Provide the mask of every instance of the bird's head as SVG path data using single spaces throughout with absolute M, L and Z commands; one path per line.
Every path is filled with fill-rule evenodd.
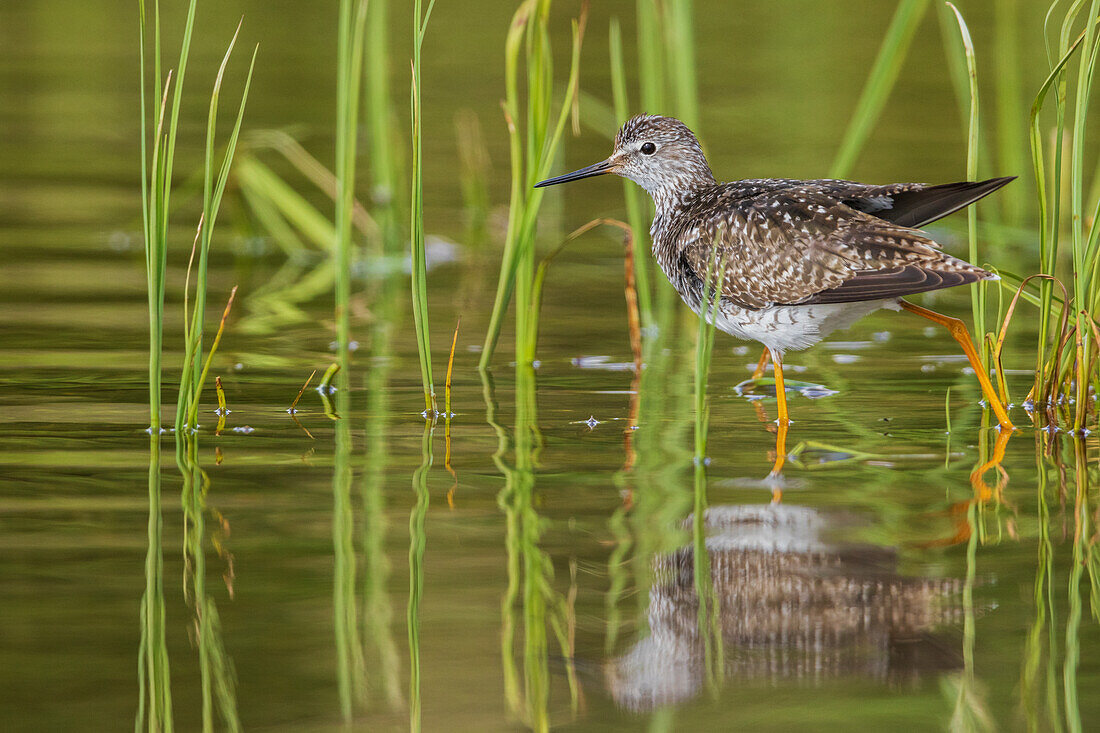
M 628 120 L 616 134 L 614 151 L 606 160 L 578 170 L 539 182 L 535 187 L 543 187 L 609 173 L 613 173 L 633 180 L 655 196 L 661 191 L 681 190 L 685 191 L 698 186 L 714 184 L 714 179 L 698 141 L 689 128 L 675 118 L 651 115 L 639 115 Z

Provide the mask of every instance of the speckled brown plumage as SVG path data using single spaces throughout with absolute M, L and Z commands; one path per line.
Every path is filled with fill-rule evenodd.
M 697 290 L 713 261 L 724 263 L 722 298 L 747 309 L 821 302 L 847 302 L 901 296 L 990 277 L 988 272 L 943 253 L 935 242 L 917 230 L 901 226 L 853 207 L 851 197 L 857 185 L 844 181 L 744 181 L 707 187 L 686 197 L 679 207 L 658 213 L 653 230 L 654 251 L 664 270 L 676 274 L 685 289 Z M 874 289 L 860 287 L 867 276 L 873 276 Z
M 915 228 L 958 210 L 1006 184 L 1011 178 L 931 186 L 915 183 L 871 185 L 841 180 L 756 179 L 717 184 L 695 135 L 681 122 L 671 117 L 641 115 L 628 120 L 617 133 L 613 155 L 599 164 L 540 183 L 546 185 L 612 172 L 634 180 L 651 194 L 657 208 L 650 233 L 656 261 L 688 305 L 698 312 L 720 281 L 711 277 L 711 287 L 703 287 L 716 263 L 721 267 L 718 327 L 736 336 L 760 341 L 779 357 L 785 350 L 804 348 L 880 307 L 895 307 L 902 296 L 996 278 L 992 273 L 943 252 L 925 233 Z

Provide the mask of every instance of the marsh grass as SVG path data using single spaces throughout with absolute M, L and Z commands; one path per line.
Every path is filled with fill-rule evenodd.
M 254 48 L 233 127 L 215 172 L 215 142 L 220 93 L 225 71 L 232 54 L 240 29 L 238 24 L 217 73 L 209 104 L 203 172 L 203 205 L 197 241 L 197 258 L 194 262 L 195 282 L 191 312 L 184 314 L 185 355 L 177 404 L 176 426 L 177 432 L 197 426 L 197 411 L 203 385 L 210 367 L 210 358 L 204 362 L 202 356 L 204 324 L 207 295 L 207 274 L 209 254 L 215 227 L 228 180 L 240 132 L 258 50 L 258 46 Z M 222 332 L 236 291 L 235 287 L 227 305 L 211 353 L 211 357 Z M 190 290 L 191 265 L 189 265 L 185 294 Z
M 425 416 L 434 416 L 436 412 L 436 399 L 432 371 L 429 327 L 423 213 L 422 126 L 421 93 L 421 48 L 435 0 L 429 0 L 426 11 L 422 11 L 421 0 L 413 0 L 414 24 L 411 97 L 412 178 L 410 215 L 411 219 L 411 288 L 414 322 L 425 402 Z
M 504 115 L 508 130 L 511 162 L 511 185 L 507 231 L 494 303 L 479 363 L 481 370 L 489 367 L 498 341 L 505 312 L 514 293 L 516 298 L 516 352 L 518 360 L 527 359 L 533 350 L 535 324 L 531 322 L 531 294 L 535 271 L 535 250 L 538 213 L 545 190 L 533 188 L 536 182 L 548 176 L 579 89 L 580 53 L 587 16 L 587 3 L 583 4 L 580 16 L 573 24 L 569 77 L 560 106 L 555 107 L 552 50 L 550 43 L 550 0 L 526 0 L 517 8 L 506 38 Z M 520 89 L 521 51 L 526 80 L 523 96 Z
M 233 172 L 244 207 L 252 219 L 289 258 L 276 275 L 249 295 L 249 314 L 241 325 L 244 330 L 265 334 L 290 322 L 310 320 L 298 306 L 330 291 L 336 291 L 337 314 L 346 313 L 346 298 L 350 297 L 352 269 L 365 265 L 369 299 L 390 300 L 380 292 L 391 288 L 406 255 L 403 228 L 398 217 L 408 203 L 404 195 L 402 158 L 394 153 L 404 145 L 396 131 L 389 81 L 390 41 L 387 28 L 389 8 L 386 0 L 342 5 L 340 56 L 338 60 L 337 163 L 330 171 L 288 133 L 277 130 L 256 131 L 247 136 Z M 365 97 L 362 106 L 371 192 L 367 205 L 355 196 L 359 86 L 362 81 Z M 299 190 L 299 176 L 332 200 L 338 212 L 326 213 Z M 265 161 L 264 152 L 276 154 L 292 168 L 293 175 L 281 175 Z M 361 262 L 356 241 L 365 239 L 368 257 Z M 338 331 L 349 326 L 338 318 Z
M 1087 136 L 1087 116 L 1097 55 L 1097 24 L 1100 20 L 1100 4 L 1091 0 L 1049 4 L 1043 31 L 1050 71 L 1032 103 L 1026 126 L 1038 205 L 1038 277 L 1028 278 L 998 267 L 1004 290 L 997 290 L 997 308 L 991 308 L 987 283 L 978 283 L 972 290 L 972 313 L 982 358 L 996 370 L 1001 394 L 1007 398 L 1007 384 L 1000 364 L 1008 328 L 1018 299 L 1039 307 L 1039 323 L 1035 376 L 1027 403 L 1042 424 L 1067 424 L 1079 432 L 1096 421 L 1091 393 L 1100 385 L 1100 358 L 1094 312 L 1100 305 L 1100 202 L 1100 188 L 1084 168 L 1094 148 Z M 967 139 L 967 177 L 972 181 L 985 174 L 983 148 L 996 149 L 999 167 L 1010 173 L 1019 173 L 1021 124 L 1012 111 L 1012 100 L 1021 96 L 1019 71 L 1012 62 L 993 76 L 997 94 L 996 135 L 988 147 L 981 128 L 975 46 L 961 12 L 948 2 L 941 10 L 941 25 L 951 79 L 960 102 Z M 927 5 L 926 0 L 900 0 L 829 175 L 841 178 L 849 173 L 889 95 Z M 1022 184 L 995 209 L 982 205 L 983 218 L 991 222 L 978 231 L 977 206 L 968 207 L 968 256 L 971 262 L 989 267 L 981 243 L 991 239 L 996 245 L 1006 230 L 997 220 L 1019 224 L 1020 197 L 1027 188 Z M 1010 3 L 997 4 L 996 45 L 1003 50 L 1017 43 L 1013 19 L 1018 17 Z M 988 320 L 995 309 L 1001 333 L 994 333 Z M 1005 294 L 1015 292 L 1010 307 L 1004 311 Z M 1004 262 L 1007 254 L 1000 251 L 992 260 Z M 1059 277 L 1069 284 L 1063 289 Z
M 220 375 L 215 378 L 215 388 L 218 407 L 216 410 L 218 417 L 218 422 L 215 431 L 215 436 L 219 436 L 225 427 L 226 417 L 229 413 L 224 389 Z
M 351 498 L 352 474 L 352 445 L 349 390 L 351 269 L 354 256 L 353 221 L 355 208 L 356 160 L 367 12 L 367 0 L 341 0 L 338 11 L 336 141 L 332 260 L 334 284 L 337 356 L 336 370 L 326 371 L 322 394 L 328 404 L 328 380 L 336 376 L 335 438 L 333 472 L 333 618 L 336 653 L 336 678 L 341 715 L 346 724 L 352 720 L 354 708 L 366 701 L 366 668 L 358 618 L 357 561 L 354 539 L 355 524 Z M 315 369 L 299 392 L 289 411 L 296 423 L 296 405 L 316 373 Z
M 161 367 L 168 230 L 173 171 L 180 104 L 186 71 L 196 7 L 195 0 L 188 5 L 179 59 L 175 72 L 175 85 L 170 108 L 167 102 L 172 88 L 173 71 L 162 72 L 161 24 L 159 2 L 155 2 L 152 28 L 153 92 L 150 96 L 147 91 L 147 47 L 150 43 L 146 3 L 139 1 L 139 49 L 142 192 L 142 212 L 150 330 L 149 388 L 151 431 L 156 432 L 161 429 Z M 158 104 L 150 137 L 147 95 Z
M 1086 202 L 1085 160 L 1092 150 L 1087 137 L 1087 118 L 1098 51 L 1097 26 L 1100 21 L 1100 2 L 1086 2 L 1079 0 L 1064 9 L 1055 46 L 1049 40 L 1049 26 L 1056 20 L 1059 3 L 1049 5 L 1044 33 L 1050 69 L 1030 108 L 1028 130 L 1038 204 L 1039 271 L 1041 275 L 1029 291 L 1029 280 L 1007 273 L 1005 280 L 1040 310 L 1035 378 L 1028 401 L 1035 406 L 1038 421 L 1057 426 L 1060 416 L 1078 432 L 1096 420 L 1090 390 L 1100 384 L 1095 314 L 1100 304 L 1100 216 L 1100 200 Z M 1060 299 L 1057 279 L 1060 273 L 1070 284 Z M 1053 102 L 1053 122 L 1045 125 L 1043 111 Z M 1077 70 L 1075 82 L 1070 84 L 1074 62 Z M 1069 272 L 1060 272 L 1068 261 Z M 1069 327 L 1054 328 L 1061 321 Z M 1091 210 L 1091 225 L 1085 222 Z M 1048 160 L 1047 145 L 1052 149 Z
M 173 730 L 170 670 L 166 641 L 162 543 L 160 453 L 162 365 L 166 278 L 174 166 L 182 96 L 197 4 L 193 0 L 188 4 L 177 68 L 164 72 L 159 1 L 154 3 L 151 25 L 145 2 L 139 2 L 142 215 L 149 317 L 149 365 L 150 445 L 148 546 L 146 560 L 146 586 L 141 603 L 141 633 L 139 673 L 140 698 L 134 730 L 165 731 Z M 215 709 L 228 730 L 239 730 L 232 666 L 222 642 L 215 600 L 206 594 L 205 533 L 206 496 L 210 484 L 197 462 L 197 411 L 200 396 L 225 327 L 236 291 L 231 292 L 216 335 L 205 361 L 201 355 L 207 290 L 207 261 L 242 122 L 258 49 L 254 48 L 232 130 L 224 145 L 215 144 L 221 85 L 240 30 L 238 24 L 217 72 L 209 102 L 202 179 L 202 210 L 184 285 L 184 361 L 175 416 L 177 465 L 183 478 L 185 595 L 192 604 L 199 658 L 204 728 L 212 729 Z M 152 91 L 146 90 L 151 45 Z M 150 126 L 148 98 L 158 102 Z M 224 398 L 219 389 L 219 417 L 224 421 Z M 191 273 L 196 275 L 192 296 Z
M 1035 376 L 1027 402 L 1037 422 L 1046 425 L 1066 424 L 1078 433 L 1096 421 L 1092 395 L 1100 381 L 1095 312 L 1100 303 L 1100 250 L 1098 246 L 1100 201 L 1086 201 L 1085 159 L 1093 150 L 1087 139 L 1086 119 L 1097 55 L 1096 25 L 1100 20 L 1100 3 L 1080 0 L 1063 8 L 1056 46 L 1048 39 L 1061 4 L 1050 4 L 1043 31 L 1050 71 L 1031 105 L 1027 127 L 1038 202 L 1038 274 L 1026 278 L 1001 269 L 1002 285 L 1014 294 L 1006 312 L 1003 308 L 999 336 L 987 330 L 988 307 L 985 283 L 979 283 L 972 292 L 975 326 L 983 351 L 996 371 L 1002 397 L 1008 397 L 1000 357 L 1019 300 L 1038 306 L 1039 322 Z M 978 94 L 973 45 L 961 13 L 949 4 L 959 29 L 961 54 L 965 62 L 966 86 L 955 76 L 961 99 L 969 104 L 967 176 L 973 179 L 979 174 L 978 156 L 981 143 L 978 118 Z M 968 207 L 969 260 L 982 265 L 975 207 Z M 1002 139 L 1017 127 L 1002 120 L 999 147 L 1003 152 L 1012 148 L 1013 141 Z M 1043 110 L 1053 101 L 1053 123 L 1044 126 Z M 1011 94 L 1013 78 L 998 81 L 1003 94 Z M 1075 83 L 1071 84 L 1073 61 L 1077 63 Z M 1067 289 L 1058 278 L 1059 274 L 1071 284 Z M 1006 160 L 1013 160 L 1011 153 L 1001 153 Z M 1091 210 L 1091 224 L 1085 224 Z
M 352 720 L 355 706 L 364 704 L 366 697 L 366 667 L 358 617 L 357 556 L 354 544 L 355 526 L 351 494 L 352 478 L 352 446 L 349 387 L 351 326 L 350 320 L 351 274 L 356 245 L 352 237 L 356 208 L 355 192 L 357 171 L 358 127 L 368 4 L 366 0 L 341 0 L 338 10 L 337 91 L 335 142 L 333 235 L 331 268 L 334 285 L 337 361 L 326 373 L 322 390 L 326 411 L 336 421 L 333 472 L 333 618 L 336 653 L 336 675 L 340 711 L 346 725 Z M 314 376 L 315 370 L 306 381 L 288 412 L 297 423 L 296 404 Z M 337 378 L 334 411 L 330 407 L 328 381 Z M 327 229 L 327 221 L 313 209 L 313 219 L 317 229 Z M 272 175 L 270 183 L 276 187 L 283 182 Z M 284 192 L 280 199 L 284 201 L 290 197 Z M 314 437 L 299 423 L 308 436 Z
M 350 364 L 350 319 L 351 269 L 353 256 L 352 223 L 355 198 L 357 135 L 367 4 L 366 0 L 341 0 L 338 13 L 336 142 L 335 165 L 336 192 L 334 218 L 334 266 L 337 360 L 342 369 L 347 370 Z M 350 715 L 350 708 L 345 706 L 345 716 Z

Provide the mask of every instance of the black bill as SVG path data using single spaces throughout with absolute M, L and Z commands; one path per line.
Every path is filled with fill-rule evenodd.
M 541 181 L 534 185 L 536 188 L 549 186 L 595 176 L 606 174 L 611 172 L 612 166 L 611 160 L 608 159 L 575 171 L 552 178 Z

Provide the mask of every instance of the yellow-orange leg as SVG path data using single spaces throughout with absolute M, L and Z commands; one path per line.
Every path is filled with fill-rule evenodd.
M 766 370 L 766 366 L 770 356 L 770 350 L 765 346 L 758 363 L 751 377 L 752 380 L 758 380 L 762 378 Z
M 997 437 L 993 449 L 992 455 L 988 461 L 975 469 L 972 473 L 970 479 L 975 492 L 975 498 L 982 502 L 995 498 L 1001 502 L 1003 488 L 1007 483 L 1008 475 L 1002 464 L 1004 459 L 1007 445 L 1013 431 L 1002 431 Z M 990 487 L 983 477 L 990 469 L 998 469 L 999 475 L 996 486 Z
M 778 429 L 776 435 L 776 458 L 770 476 L 778 476 L 785 462 L 786 454 L 785 444 L 789 423 L 787 404 L 781 359 L 772 354 L 778 415 L 777 422 Z
M 928 319 L 946 328 L 955 340 L 960 344 L 976 374 L 986 399 L 992 407 L 1001 427 L 1010 431 L 1015 429 L 1009 418 L 1006 410 L 995 390 L 973 344 L 967 328 L 961 320 L 940 314 L 930 310 L 902 300 L 898 303 L 905 310 Z
M 922 548 L 945 547 L 960 544 L 970 539 L 971 527 L 968 517 L 969 507 L 975 503 L 983 504 L 992 499 L 1004 503 L 1003 490 L 1008 482 L 1008 475 L 1002 464 L 1008 443 L 1013 433 L 1011 430 L 1002 430 L 997 436 L 990 459 L 975 469 L 971 474 L 970 479 L 974 492 L 974 498 L 953 504 L 949 511 L 954 521 L 955 531 L 951 537 L 931 541 L 917 545 Z M 983 478 L 990 469 L 995 469 L 1000 473 L 995 486 L 991 487 Z

